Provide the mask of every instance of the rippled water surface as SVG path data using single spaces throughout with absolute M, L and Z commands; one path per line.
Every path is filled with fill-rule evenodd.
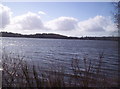
M 50 64 L 57 63 L 59 64 L 70 65 L 70 60 L 73 58 L 79 58 L 79 60 L 82 60 L 84 56 L 88 55 L 87 56 L 88 59 L 97 60 L 99 54 L 103 52 L 104 53 L 103 66 L 104 71 L 105 71 L 111 75 L 117 75 L 118 67 L 118 42 L 114 41 L 108 41 L 90 40 L 75 40 L 57 39 L 45 39 L 27 38 L 2 38 L 2 46 L 3 50 L 5 50 L 9 53 L 13 53 L 16 55 L 24 56 L 26 60 L 31 60 L 38 63 L 39 61 L 39 65 L 47 66 Z M 82 66 L 82 63 L 81 64 Z M 69 66 L 68 67 L 69 69 Z

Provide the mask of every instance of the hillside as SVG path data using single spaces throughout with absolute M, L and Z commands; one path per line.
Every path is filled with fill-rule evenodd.
M 120 40 L 120 37 L 70 37 L 58 34 L 50 33 L 45 33 L 39 34 L 41 33 L 37 34 L 39 33 L 26 35 L 16 33 L 6 32 L 0 32 L 1 35 L 0 36 L 3 37 L 18 37 L 31 38 L 44 38 L 48 39 L 46 38 L 53 39 L 73 39 L 86 40 L 109 40 L 118 41 L 119 38 Z

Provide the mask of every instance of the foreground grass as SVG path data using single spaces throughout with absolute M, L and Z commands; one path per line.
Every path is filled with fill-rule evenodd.
M 117 80 L 113 78 L 109 78 L 105 75 L 101 73 L 102 62 L 104 58 L 104 54 L 103 53 L 99 54 L 97 61 L 97 63 L 87 58 L 87 56 L 83 57 L 81 61 L 79 59 L 75 58 L 71 59 L 70 64 L 71 62 L 71 69 L 72 73 L 67 73 L 66 74 L 65 69 L 63 66 L 53 65 L 53 67 L 51 69 L 47 70 L 40 67 L 31 62 L 31 63 L 28 62 L 24 60 L 24 57 L 20 57 L 19 55 L 15 57 L 11 56 L 11 55 L 4 52 L 2 57 L 3 61 L 3 65 L 2 63 L 3 69 L 3 76 L 2 83 L 3 87 L 16 87 L 21 89 L 21 87 L 32 89 L 34 86 L 36 89 L 50 87 L 48 88 L 57 87 L 62 87 L 60 88 L 67 87 L 94 87 L 94 88 L 95 89 L 95 87 L 99 87 L 105 88 L 109 87 L 116 87 L 117 85 Z M 83 64 L 82 69 L 81 67 L 81 63 Z M 96 66 L 94 66 L 95 64 L 96 63 Z M 56 67 L 57 66 L 59 67 Z

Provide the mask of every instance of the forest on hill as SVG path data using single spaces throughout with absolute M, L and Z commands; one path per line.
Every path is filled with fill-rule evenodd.
M 30 38 L 44 38 L 48 39 L 46 38 L 53 39 L 72 39 L 85 40 L 109 40 L 118 41 L 120 38 L 120 37 L 108 36 L 110 37 L 86 37 L 88 36 L 84 37 L 73 37 L 69 36 L 71 37 L 62 35 L 59 34 L 49 33 L 43 33 L 41 34 L 39 33 L 26 35 L 17 33 L 7 32 L 0 32 L 1 35 L 0 36 L 3 37 L 17 37 Z

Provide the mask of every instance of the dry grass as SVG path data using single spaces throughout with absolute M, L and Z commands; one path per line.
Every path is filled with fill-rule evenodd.
M 88 60 L 87 56 L 84 56 L 82 59 L 83 66 L 81 69 L 81 61 L 78 59 L 72 59 L 71 62 L 72 74 L 69 74 L 65 73 L 65 69 L 63 66 L 55 67 L 54 66 L 49 70 L 42 70 L 42 68 L 38 66 L 28 62 L 24 60 L 24 57 L 19 57 L 21 56 L 14 57 L 9 54 L 9 56 L 5 51 L 2 57 L 3 61 L 3 87 L 17 87 L 21 89 L 20 87 L 26 87 L 31 89 L 34 87 L 36 87 L 36 89 L 50 87 L 48 88 L 57 87 L 62 87 L 60 88 L 67 87 L 92 87 L 101 87 L 101 84 L 103 88 L 104 87 L 114 86 L 115 85 L 111 85 L 108 81 L 109 81 L 106 76 L 101 75 L 101 71 L 102 61 L 104 59 L 104 55 L 103 53 L 99 54 L 98 61 L 96 62 L 98 62 L 94 68 L 93 64 L 94 66 L 94 62 L 91 60 L 90 59 Z

